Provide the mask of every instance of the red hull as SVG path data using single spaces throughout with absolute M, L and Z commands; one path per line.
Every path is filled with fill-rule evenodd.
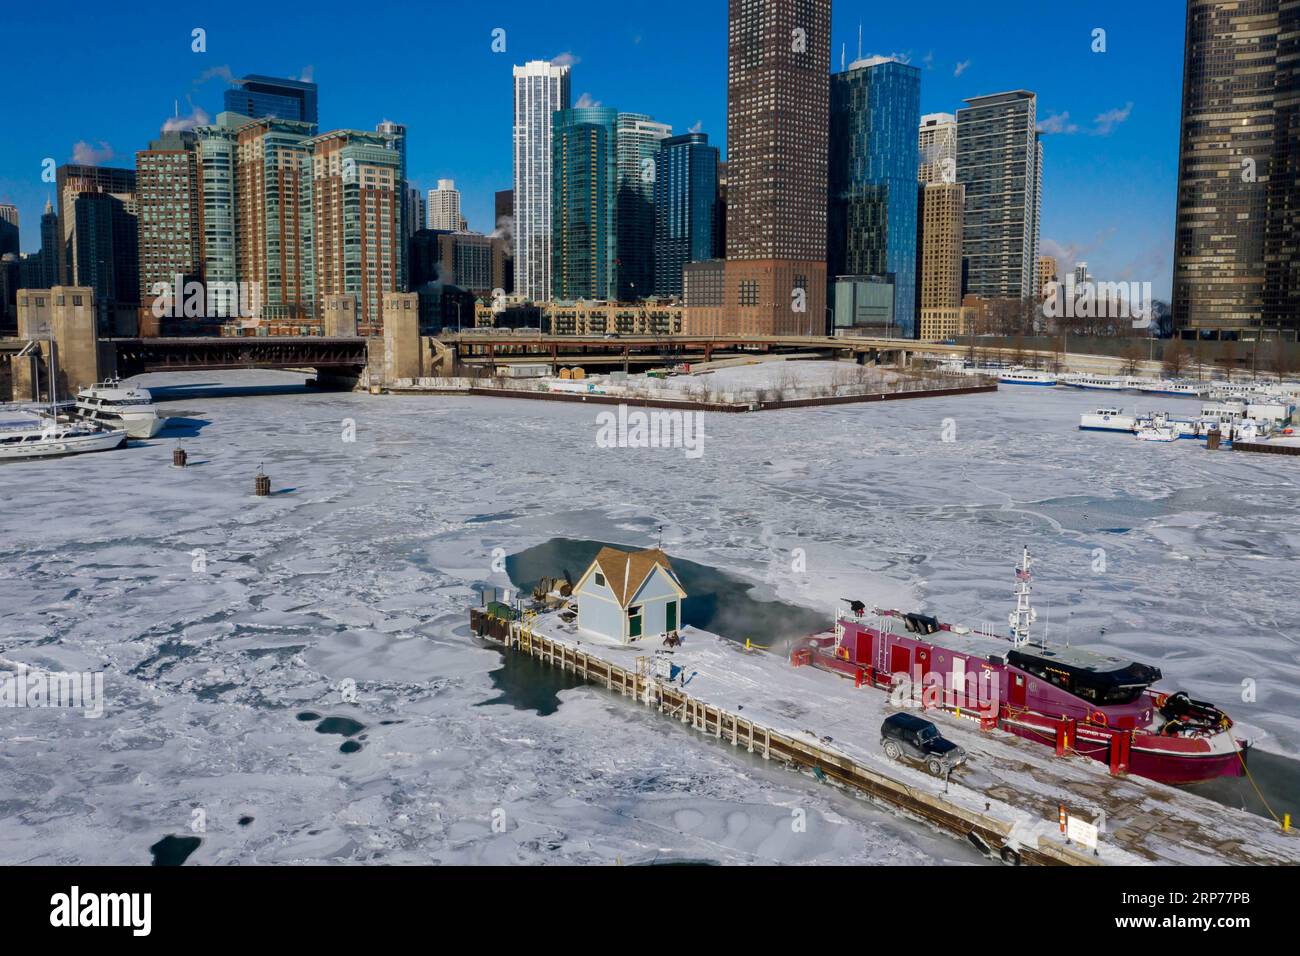
M 1171 739 L 1148 734 L 1134 734 L 1130 747 L 1128 772 L 1163 783 L 1174 785 L 1197 783 L 1219 778 L 1244 776 L 1245 753 L 1171 752 L 1168 748 Z M 1049 745 L 1054 743 L 1054 728 L 1049 720 L 1033 715 L 1032 720 L 1039 722 L 1038 726 L 1027 725 L 1028 721 L 1002 719 L 998 721 L 999 728 L 1026 739 Z M 1087 727 L 1078 727 L 1079 738 L 1070 751 L 1105 763 L 1109 762 L 1109 746 L 1104 733 L 1093 739 Z
M 1015 712 L 1013 716 L 998 706 L 997 728 L 1036 742 L 1097 760 L 1117 771 L 1130 773 L 1168 784 L 1190 784 L 1219 778 L 1245 776 L 1245 751 L 1214 752 L 1208 738 L 1162 736 L 1138 731 L 1120 732 L 1075 721 L 1063 722 L 1028 711 Z M 810 646 L 811 653 L 806 663 L 887 691 L 890 678 L 887 674 L 865 672 L 860 664 L 835 658 Z M 1117 761 L 1112 741 L 1117 736 L 1127 738 L 1122 761 Z M 1069 742 L 1062 748 L 1062 740 Z

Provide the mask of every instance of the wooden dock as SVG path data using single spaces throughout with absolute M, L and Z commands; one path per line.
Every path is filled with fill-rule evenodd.
M 1300 444 L 1287 444 L 1267 442 L 1248 442 L 1238 441 L 1232 443 L 1232 451 L 1285 455 L 1300 455 Z
M 520 652 L 637 701 L 700 732 L 753 753 L 821 774 L 865 795 L 965 839 L 973 833 L 1011 864 L 1097 865 L 1098 859 L 1074 847 L 1045 845 L 1007 849 L 1011 826 L 939 799 L 891 779 L 840 754 L 784 734 L 696 698 L 641 669 L 633 671 L 535 632 L 519 623 L 494 618 L 477 609 L 470 610 L 470 627 L 477 636 L 494 639 L 510 650 Z
M 1295 833 L 1283 833 L 1271 821 L 1138 777 L 1108 777 L 1103 766 L 1088 758 L 1055 758 L 1051 749 L 1017 737 L 962 730 L 970 721 L 945 722 L 944 731 L 972 753 L 973 769 L 961 768 L 950 789 L 943 781 L 876 755 L 874 723 L 889 705 L 884 693 L 855 689 L 851 682 L 812 668 L 793 669 L 782 660 L 698 631 L 690 635 L 692 657 L 677 659 L 709 672 L 697 694 L 655 673 L 651 646 L 607 646 L 553 631 L 559 619 L 551 613 L 525 621 L 509 621 L 472 608 L 469 620 L 473 633 L 635 701 L 702 734 L 834 782 L 877 803 L 956 836 L 980 843 L 1009 863 L 1051 865 L 1227 863 L 1246 864 L 1294 864 L 1300 861 L 1300 841 Z M 781 726 L 767 703 L 788 704 L 791 692 L 801 700 L 816 699 L 822 715 L 808 714 L 799 719 L 826 724 L 827 714 L 851 717 L 856 729 L 837 740 Z M 1056 826 L 1058 811 L 1068 803 L 1070 815 L 1088 808 L 1100 809 L 1110 819 L 1097 853 L 1065 840 Z M 749 696 L 765 679 L 782 684 L 757 696 Z M 760 716 L 742 716 L 744 708 Z

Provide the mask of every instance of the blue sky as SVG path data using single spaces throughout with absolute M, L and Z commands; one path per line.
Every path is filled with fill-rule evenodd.
M 36 251 L 40 211 L 51 187 L 39 178 L 44 157 L 67 162 L 78 153 L 127 167 L 179 104 L 182 116 L 219 112 L 226 74 L 308 75 L 320 85 L 320 126 L 368 128 L 387 118 L 410 128 L 409 176 L 423 190 L 440 178 L 455 178 L 472 229 L 491 229 L 493 191 L 511 186 L 511 64 L 566 55 L 573 64 L 573 92 L 619 109 L 647 113 L 683 132 L 697 125 L 725 149 L 726 81 L 726 3 L 722 0 L 659 0 L 652 4 L 595 2 L 384 3 L 252 4 L 237 0 L 187 9 L 154 0 L 109 5 L 72 0 L 61 4 L 10 3 L 0 15 L 7 92 L 0 106 L 0 199 L 20 206 L 23 251 Z M 1053 2 L 1021 0 L 905 3 L 834 0 L 832 64 L 839 69 L 841 43 L 853 60 L 861 22 L 863 54 L 899 54 L 922 68 L 922 112 L 954 112 L 966 97 L 1025 87 L 1038 93 L 1040 122 L 1057 131 L 1046 137 L 1043 238 L 1068 263 L 1084 258 L 1099 279 L 1151 281 L 1155 295 L 1166 299 L 1170 288 L 1185 4 L 1180 0 Z M 191 29 L 206 30 L 207 52 L 191 51 Z M 493 28 L 506 30 L 506 53 L 491 51 Z M 1106 30 L 1106 53 L 1091 52 L 1093 29 Z

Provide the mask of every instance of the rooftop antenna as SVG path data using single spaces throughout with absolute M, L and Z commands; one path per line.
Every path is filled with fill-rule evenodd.
M 862 25 L 860 21 L 858 32 L 858 47 L 857 56 L 858 60 L 862 60 Z
M 664 527 L 661 523 L 658 527 L 658 534 L 657 549 L 662 550 L 662 534 Z
M 845 58 L 846 44 L 842 43 L 841 58 L 841 71 L 845 71 Z

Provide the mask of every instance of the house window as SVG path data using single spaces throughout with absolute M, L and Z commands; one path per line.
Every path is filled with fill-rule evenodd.
M 642 635 L 643 631 L 642 606 L 635 606 L 628 609 L 629 635 L 630 638 L 636 638 Z
M 606 583 L 604 575 L 597 571 L 594 576 L 595 582 L 597 586 L 605 587 Z

